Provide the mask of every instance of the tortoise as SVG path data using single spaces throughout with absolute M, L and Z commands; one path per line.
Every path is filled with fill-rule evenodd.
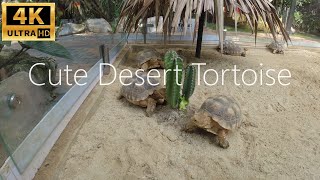
M 224 48 L 223 51 L 224 51 L 223 53 L 227 55 L 236 56 L 241 56 L 245 57 L 246 55 L 246 51 L 248 51 L 248 49 L 246 48 L 242 48 L 237 44 L 233 41 L 227 40 L 226 39 L 223 43 Z M 220 46 L 219 44 L 218 50 L 220 50 Z
M 278 42 L 274 41 L 272 42 L 268 45 L 265 46 L 269 49 L 270 49 L 273 54 L 284 54 L 284 49 L 283 44 L 282 44 Z
M 138 67 L 146 71 L 152 69 L 160 68 L 164 68 L 164 62 L 161 57 L 159 52 L 152 48 L 147 48 L 149 49 L 145 49 L 139 52 L 138 53 L 136 59 L 138 62 Z
M 149 82 L 148 79 L 147 74 L 143 73 L 144 74 L 139 74 L 134 76 L 130 78 L 125 79 L 124 84 L 121 88 L 120 93 L 119 99 L 123 98 L 123 97 L 127 99 L 132 104 L 147 108 L 146 113 L 147 111 L 147 116 L 150 117 L 153 113 L 157 104 L 164 104 L 165 102 L 166 92 L 166 88 L 162 88 L 158 85 L 159 81 L 154 78 L 149 77 Z
M 226 136 L 229 131 L 235 129 L 239 127 L 241 123 L 241 111 L 240 107 L 234 99 L 226 96 L 221 95 L 214 97 L 210 97 L 203 103 L 201 107 L 194 115 L 186 126 L 184 130 L 187 132 L 194 132 L 197 128 L 203 129 L 211 133 L 215 134 L 215 141 L 220 147 L 225 148 L 229 148 L 229 143 L 226 139 Z

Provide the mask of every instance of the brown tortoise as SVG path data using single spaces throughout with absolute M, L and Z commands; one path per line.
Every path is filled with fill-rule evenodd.
M 164 104 L 166 95 L 165 97 L 166 92 L 165 88 L 162 88 L 158 85 L 153 85 L 158 83 L 157 79 L 151 78 L 149 76 L 149 83 L 148 80 L 147 76 L 144 72 L 144 74 L 139 74 L 139 76 L 134 76 L 131 78 L 127 78 L 124 83 L 125 84 L 131 84 L 129 85 L 123 85 L 120 91 L 120 95 L 119 99 L 123 97 L 124 97 L 131 103 L 142 107 L 146 107 L 147 116 L 151 116 L 157 104 Z
M 283 44 L 275 41 L 272 41 L 269 45 L 265 46 L 274 54 L 284 54 L 284 48 Z
M 161 57 L 160 53 L 156 51 L 156 50 L 152 48 L 147 48 L 149 49 L 145 49 L 139 52 L 138 53 L 136 59 L 138 62 L 138 67 L 146 71 L 152 69 L 160 68 L 164 68 L 164 62 Z
M 229 40 L 225 40 L 223 43 L 224 48 L 223 51 L 224 54 L 234 56 L 241 56 L 245 57 L 246 55 L 246 51 L 248 51 L 248 49 L 246 48 L 241 48 L 240 45 L 237 44 L 233 41 Z M 219 44 L 218 50 L 220 50 L 220 46 Z
M 239 127 L 241 123 L 241 110 L 239 106 L 234 99 L 221 95 L 220 96 L 208 98 L 202 105 L 199 111 L 197 111 L 186 126 L 185 131 L 192 132 L 197 129 L 200 128 L 217 135 L 215 140 L 218 145 L 223 148 L 228 148 L 230 143 L 226 140 L 226 136 L 229 131 L 235 129 Z

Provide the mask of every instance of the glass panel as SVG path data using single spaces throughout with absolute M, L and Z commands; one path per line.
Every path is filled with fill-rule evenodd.
M 126 42 L 126 34 L 114 34 L 110 35 L 98 34 L 86 34 L 84 35 L 77 35 L 60 38 L 58 42 L 67 48 L 73 56 L 73 60 L 67 60 L 62 58 L 52 57 L 57 63 L 58 69 L 55 77 L 57 82 L 61 82 L 61 85 L 56 86 L 53 91 L 49 92 L 42 87 L 35 86 L 30 81 L 28 73 L 24 72 L 15 74 L 7 78 L 0 82 L 0 134 L 3 141 L 0 149 L 6 148 L 21 174 L 29 164 L 50 135 L 73 107 L 74 105 L 91 84 L 96 83 L 100 73 L 100 64 L 103 60 L 100 60 L 99 45 L 104 44 L 109 48 L 111 58 L 118 54 Z M 78 83 L 81 84 L 87 83 L 83 86 L 75 85 L 74 74 L 79 69 L 84 69 L 87 73 L 87 78 L 80 79 Z M 29 54 L 36 57 L 48 57 L 48 55 L 36 51 L 30 50 Z M 3 158 L 1 153 L 0 156 L 4 161 L 7 157 L 3 152 Z M 68 67 L 71 71 L 67 74 L 64 70 Z M 18 44 L 14 44 L 11 48 L 19 48 Z

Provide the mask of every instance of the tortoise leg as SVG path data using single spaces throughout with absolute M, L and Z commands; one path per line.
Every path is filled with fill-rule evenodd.
M 147 61 L 145 64 L 144 62 L 141 66 L 141 70 L 142 69 L 145 71 L 147 71 L 149 67 L 149 63 Z
M 153 99 L 157 100 L 157 103 L 160 104 L 164 104 L 166 99 L 166 89 L 164 88 L 159 89 L 155 90 L 153 95 L 152 96 Z
M 222 129 L 218 131 L 216 138 L 216 143 L 221 147 L 225 149 L 227 149 L 229 147 L 229 143 L 226 139 L 227 131 L 228 130 Z
M 119 95 L 117 97 L 118 100 L 120 100 L 124 97 L 120 92 Z
M 194 123 L 193 124 L 194 118 L 193 116 L 190 121 L 188 123 L 183 129 L 183 131 L 190 133 L 191 133 L 198 129 L 198 125 L 197 127 Z
M 163 60 L 160 60 L 159 63 L 161 68 L 164 69 L 165 69 L 165 65 Z
M 157 101 L 152 98 L 148 98 L 147 106 L 147 110 L 146 110 L 148 118 L 149 117 L 151 117 L 156 107 L 156 105 Z

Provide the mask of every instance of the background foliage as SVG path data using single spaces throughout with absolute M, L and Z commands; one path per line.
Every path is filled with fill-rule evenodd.
M 300 31 L 320 34 L 320 0 L 297 0 L 297 5 L 296 10 L 294 16 L 294 27 Z M 280 8 L 280 14 L 283 14 L 283 12 L 285 8 L 289 8 L 293 0 L 273 0 L 273 4 L 279 8 Z

